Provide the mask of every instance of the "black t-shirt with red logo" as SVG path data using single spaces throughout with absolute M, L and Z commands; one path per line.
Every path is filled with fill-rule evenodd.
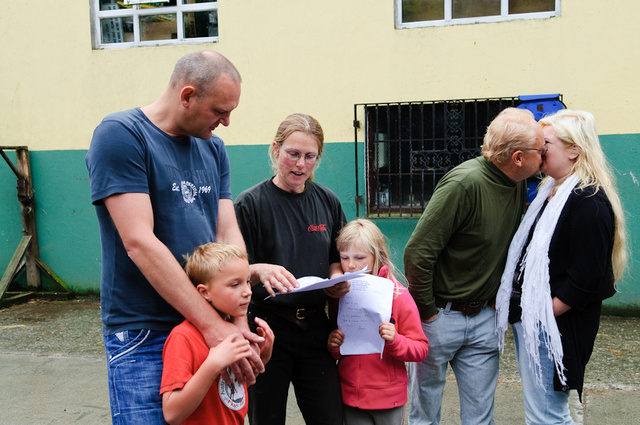
M 238 221 L 246 245 L 250 263 L 269 263 L 283 266 L 297 278 L 308 276 L 329 277 L 329 264 L 340 261 L 335 239 L 346 222 L 345 216 L 338 197 L 328 188 L 310 181 L 306 182 L 305 191 L 299 194 L 287 192 L 277 187 L 270 178 L 241 193 L 235 201 L 235 208 Z M 319 290 L 290 294 L 264 300 L 268 294 L 262 285 L 254 285 L 253 290 L 252 302 L 259 304 L 265 303 L 295 308 L 324 306 L 327 298 L 323 291 Z

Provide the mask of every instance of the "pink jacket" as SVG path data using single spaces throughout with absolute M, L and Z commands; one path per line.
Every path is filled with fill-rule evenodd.
M 407 401 L 407 390 L 408 380 L 405 362 L 420 362 L 426 358 L 428 350 L 428 341 L 422 329 L 420 317 L 415 303 L 411 295 L 403 286 L 394 280 L 395 287 L 392 305 L 391 323 L 395 323 L 396 335 L 394 342 L 385 344 L 382 359 L 379 354 L 355 355 L 340 356 L 339 350 L 330 352 L 334 358 L 339 359 L 338 368 L 341 384 L 343 403 L 349 406 L 370 410 L 377 409 L 387 409 L 404 405 Z M 380 270 L 379 276 L 387 278 L 388 270 L 386 266 Z

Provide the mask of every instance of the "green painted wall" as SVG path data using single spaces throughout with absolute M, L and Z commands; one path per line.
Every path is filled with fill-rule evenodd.
M 99 291 L 100 263 L 99 233 L 94 209 L 90 202 L 88 177 L 84 163 L 86 151 L 77 150 L 30 152 L 32 163 L 41 258 L 77 293 L 95 293 Z M 615 170 L 624 208 L 627 213 L 628 238 L 631 256 L 629 269 L 625 280 L 618 285 L 619 293 L 605 304 L 610 312 L 640 314 L 639 250 L 636 235 L 640 234 L 640 218 L 635 212 L 640 206 L 640 134 L 610 135 L 601 137 L 603 148 Z M 353 143 L 331 143 L 326 145 L 322 161 L 316 175 L 316 181 L 329 187 L 340 197 L 348 220 L 356 219 L 354 149 Z M 0 271 L 4 271 L 21 237 L 21 223 L 15 176 L 3 161 L 0 166 Z M 266 145 L 229 146 L 228 150 L 232 165 L 232 192 L 236 194 L 271 175 Z M 392 258 L 402 271 L 402 255 L 404 247 L 418 219 L 373 219 L 389 239 Z M 360 146 L 358 157 L 360 195 L 364 195 L 364 160 Z M 364 205 L 360 205 L 360 216 L 365 216 Z M 15 161 L 14 153 L 8 150 L 7 155 Z
M 605 302 L 605 308 L 614 313 L 634 312 L 635 315 L 640 316 L 640 242 L 637 238 L 640 234 L 640 216 L 637 212 L 640 207 L 640 134 L 608 135 L 600 137 L 602 147 L 614 170 L 622 203 L 626 214 L 627 234 L 627 240 L 629 247 L 630 262 L 625 277 L 617 286 L 619 293 Z
M 75 291 L 80 293 L 97 292 L 99 287 L 100 265 L 99 232 L 93 206 L 90 201 L 88 177 L 84 163 L 85 151 L 30 151 L 30 156 L 35 196 L 35 203 L 40 255 L 44 262 Z M 0 232 L 2 243 L 0 250 L 0 270 L 4 270 L 14 252 L 21 237 L 22 228 L 19 203 L 17 199 L 16 178 L 4 161 L 0 165 Z M 9 151 L 8 156 L 15 162 L 15 155 Z

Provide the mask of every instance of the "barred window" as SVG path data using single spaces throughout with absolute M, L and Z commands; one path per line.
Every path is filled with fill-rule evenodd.
M 366 214 L 373 217 L 418 217 L 429 201 L 439 180 L 452 168 L 465 161 L 480 155 L 484 135 L 490 122 L 504 109 L 521 103 L 518 97 L 435 101 L 362 104 L 356 105 L 354 123 L 358 126 L 357 113 L 363 113 L 365 135 L 364 152 L 365 162 Z

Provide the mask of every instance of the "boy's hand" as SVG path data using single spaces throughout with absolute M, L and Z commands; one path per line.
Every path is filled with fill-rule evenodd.
M 379 327 L 379 333 L 382 338 L 388 343 L 392 343 L 395 339 L 396 331 L 394 324 L 393 324 L 389 322 L 382 322 Z
M 260 318 L 256 317 L 254 322 L 258 325 L 257 330 L 258 335 L 265 339 L 264 341 L 258 344 L 260 351 L 260 357 L 264 365 L 270 360 L 272 354 L 275 337 L 273 332 L 267 322 Z
M 330 351 L 335 351 L 339 349 L 339 348 L 342 344 L 344 340 L 344 333 L 339 329 L 335 329 L 329 336 L 328 340 L 327 347 Z
M 210 347 L 219 345 L 224 339 L 217 336 L 221 334 L 227 337 L 230 335 L 236 335 L 245 339 L 255 346 L 255 350 L 251 350 L 250 355 L 233 363 L 230 368 L 239 383 L 249 386 L 254 384 L 258 374 L 264 372 L 264 366 L 260 358 L 257 345 L 263 341 L 262 337 L 250 331 L 247 323 L 246 316 L 241 316 L 243 317 L 234 319 L 233 323 L 226 322 L 222 322 L 222 327 L 217 329 L 218 333 L 211 332 L 208 334 L 203 333 L 205 340 Z M 221 374 L 223 380 L 230 384 L 231 382 L 225 368 Z
M 236 334 L 232 334 L 225 338 L 221 343 L 214 347 L 210 348 L 209 354 L 206 361 L 218 364 L 220 369 L 225 369 L 239 360 L 249 357 L 251 354 L 251 350 L 249 342 Z

